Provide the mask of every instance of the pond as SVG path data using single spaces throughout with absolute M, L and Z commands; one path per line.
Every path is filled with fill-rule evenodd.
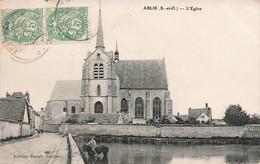
M 99 143 L 109 147 L 108 159 L 103 159 L 103 155 L 100 154 L 97 159 L 91 160 L 92 159 L 87 159 L 86 163 L 97 164 L 174 164 L 179 163 L 186 164 L 203 164 L 214 163 L 218 164 L 231 163 L 256 163 L 256 164 L 260 162 L 260 146 L 244 145 L 180 145 L 164 145 L 142 144 L 133 144 L 111 143 Z M 87 152 L 86 157 L 88 158 Z

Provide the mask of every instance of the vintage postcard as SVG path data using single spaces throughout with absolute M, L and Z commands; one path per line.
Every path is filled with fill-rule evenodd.
M 260 163 L 260 37 L 260 0 L 142 0 L 138 1 L 126 0 L 103 1 L 91 0 L 0 0 L 0 160 L 0 164 L 28 163 L 59 164 L 73 163 L 136 164 L 213 163 L 217 164 L 242 163 Z

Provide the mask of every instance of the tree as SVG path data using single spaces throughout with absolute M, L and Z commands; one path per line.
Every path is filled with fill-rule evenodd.
M 159 121 L 160 124 L 170 124 L 170 120 L 168 119 L 166 115 L 165 115 L 161 117 Z
M 197 119 L 193 117 L 189 117 L 188 120 L 185 121 L 186 124 L 199 124 L 199 121 L 195 120 Z
M 242 109 L 240 105 L 239 104 L 237 105 L 229 105 L 229 106 L 226 110 L 224 118 L 225 122 L 228 124 L 234 125 L 241 126 L 248 123 L 249 121 L 249 115 L 243 110 Z

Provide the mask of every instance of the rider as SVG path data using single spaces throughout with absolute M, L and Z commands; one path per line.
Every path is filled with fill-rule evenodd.
M 95 137 L 96 136 L 93 136 L 90 141 L 89 141 L 87 145 L 88 145 L 93 148 L 92 149 L 94 152 L 96 157 L 97 155 L 97 153 L 95 149 L 97 145 L 95 139 L 94 141 Z

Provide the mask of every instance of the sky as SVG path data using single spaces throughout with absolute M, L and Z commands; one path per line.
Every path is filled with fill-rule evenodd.
M 188 114 L 188 108 L 203 108 L 207 102 L 212 109 L 213 118 L 223 118 L 226 108 L 231 104 L 240 104 L 244 110 L 250 114 L 260 113 L 260 44 L 260 27 L 259 0 L 177 0 L 165 0 L 117 1 L 102 1 L 102 15 L 104 38 L 106 51 L 114 51 L 117 40 L 121 60 L 156 59 L 165 58 L 168 81 L 168 86 L 173 102 L 173 113 Z M 78 42 L 31 45 L 14 45 L 8 46 L 0 45 L 0 97 L 5 97 L 6 90 L 10 93 L 17 91 L 30 91 L 31 103 L 35 110 L 39 111 L 41 107 L 45 108 L 57 80 L 80 80 L 81 76 L 83 60 L 88 50 L 93 52 L 97 38 L 92 37 L 88 42 Z M 63 3 L 60 7 L 89 6 L 90 33 L 93 35 L 97 32 L 98 10 L 99 1 L 70 0 Z M 36 1 L 11 1 L 1 0 L 0 4 L 1 8 L 38 8 L 55 7 L 57 0 L 44 1 L 40 0 Z M 37 57 L 38 50 L 48 49 L 45 55 L 38 60 L 31 63 L 22 64 L 11 59 L 12 54 L 8 51 L 12 48 L 17 49 L 18 56 L 22 58 L 30 58 Z M 202 8 L 202 11 L 175 11 L 143 10 L 144 6 L 163 6 L 188 7 L 192 6 Z

